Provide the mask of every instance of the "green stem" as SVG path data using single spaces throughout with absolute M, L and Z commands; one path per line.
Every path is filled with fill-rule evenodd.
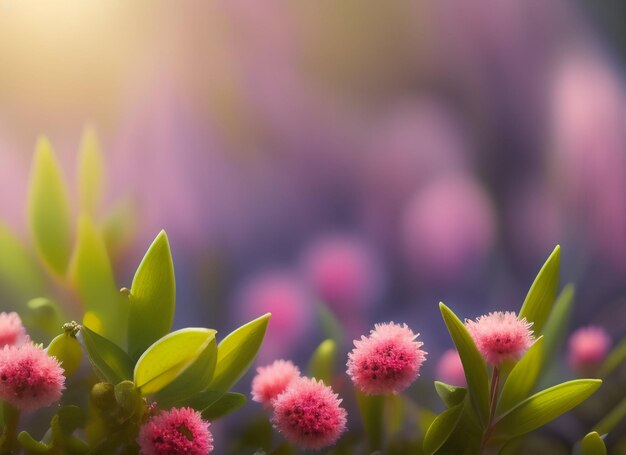
M 499 376 L 499 369 L 494 365 L 492 376 L 490 390 L 490 407 L 487 425 L 484 432 L 481 440 L 481 444 L 479 452 L 481 455 L 484 451 L 489 441 L 493 428 L 493 421 L 495 417 L 498 397 Z
M 385 396 L 366 395 L 356 390 L 357 396 L 357 402 L 363 422 L 365 431 L 368 441 L 370 451 L 374 452 L 383 449 L 385 434 L 384 414 Z
M 5 455 L 13 452 L 17 453 L 17 429 L 20 416 L 20 411 L 8 403 L 6 402 L 1 402 L 0 406 L 2 429 L 2 441 L 0 445 L 0 454 Z

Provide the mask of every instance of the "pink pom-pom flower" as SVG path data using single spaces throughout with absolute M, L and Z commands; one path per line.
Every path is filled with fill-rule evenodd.
M 467 320 L 466 325 L 479 351 L 487 362 L 495 366 L 499 365 L 506 360 L 519 360 L 533 343 L 534 339 L 531 328 L 532 323 L 527 322 L 525 318 L 518 319 L 514 312 L 492 312 L 487 315 L 481 316 L 474 321 Z
M 354 340 L 355 348 L 348 354 L 347 371 L 356 387 L 366 394 L 375 395 L 389 393 L 398 393 L 404 390 L 418 377 L 421 366 L 425 360 L 427 353 L 422 350 L 423 343 L 415 340 L 419 334 L 415 334 L 406 324 L 402 325 L 392 323 L 377 324 L 368 337 L 362 336 L 360 340 Z
M 446 350 L 439 360 L 436 370 L 436 378 L 441 381 L 448 384 L 460 387 L 466 387 L 466 381 L 464 369 L 458 352 L 454 349 Z
M 252 399 L 269 409 L 272 405 L 272 401 L 280 394 L 296 379 L 300 377 L 300 370 L 291 361 L 277 360 L 270 365 L 257 368 L 257 373 L 252 382 Z
M 331 388 L 320 381 L 313 379 L 302 377 L 292 382 L 289 387 L 274 400 L 273 424 L 284 437 L 291 442 L 303 448 L 312 449 L 320 449 L 334 444 L 346 429 L 347 413 L 340 405 L 341 401 Z
M 20 346 L 6 346 L 0 350 L 0 399 L 5 400 L 18 409 L 28 411 L 51 405 L 60 399 L 64 386 L 65 379 L 62 368 L 56 358 L 47 355 L 42 348 L 31 343 L 27 343 Z
M 568 343 L 568 363 L 573 370 L 579 371 L 597 368 L 606 356 L 611 344 L 610 338 L 603 327 L 597 326 L 588 326 L 577 329 L 570 337 Z
M 25 343 L 29 341 L 29 338 L 18 314 L 14 312 L 7 313 L 3 311 L 0 315 L 0 347 L 9 346 L 17 346 Z
M 142 455 L 168 455 L 172 454 L 205 455 L 213 451 L 213 439 L 209 429 L 209 423 L 203 420 L 198 412 L 189 407 L 173 408 L 169 411 L 163 411 L 141 426 L 138 439 Z

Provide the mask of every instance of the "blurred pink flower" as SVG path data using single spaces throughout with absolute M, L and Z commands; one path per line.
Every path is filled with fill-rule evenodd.
M 335 234 L 322 237 L 313 243 L 305 252 L 303 260 L 303 271 L 307 282 L 321 301 L 328 305 L 341 316 L 354 315 L 355 310 L 359 311 L 373 303 L 376 298 L 380 296 L 383 284 L 382 269 L 370 246 L 358 238 L 348 235 Z
M 313 320 L 311 296 L 298 278 L 289 272 L 276 269 L 268 269 L 252 277 L 243 283 L 236 297 L 237 307 L 241 309 L 239 313 L 243 318 L 250 319 L 268 312 L 273 313 L 269 326 L 259 357 L 261 361 L 286 355 L 300 343 L 306 341 L 306 335 L 311 328 Z
M 30 411 L 53 404 L 61 398 L 65 379 L 62 368 L 56 358 L 47 355 L 42 348 L 31 343 L 27 343 L 20 346 L 6 346 L 0 350 L 0 399 L 5 400 L 18 409 Z
M 607 355 L 611 345 L 611 340 L 604 328 L 599 326 L 587 326 L 577 329 L 570 337 L 568 343 L 568 362 L 571 368 L 576 371 L 584 372 L 598 368 Z
M 295 380 L 300 377 L 300 370 L 291 361 L 277 360 L 270 365 L 257 368 L 257 373 L 252 382 L 252 399 L 267 408 L 271 408 L 273 400 L 281 393 Z
M 460 357 L 456 349 L 449 349 L 443 353 L 443 354 L 439 360 L 436 371 L 436 379 L 448 384 L 460 387 L 465 387 L 467 383 L 466 382 L 465 374 Z
M 360 340 L 354 340 L 355 348 L 348 354 L 347 373 L 351 378 L 356 387 L 364 393 L 370 395 L 376 395 L 388 393 L 396 394 L 403 391 L 411 385 L 419 375 L 420 367 L 426 359 L 426 353 L 421 348 L 424 343 L 415 341 L 419 334 L 414 334 L 406 324 L 402 325 L 392 323 L 376 324 L 368 337 L 362 336 Z
M 3 311 L 0 315 L 0 347 L 9 346 L 19 346 L 29 341 L 29 338 L 18 314 L 14 312 L 7 313 Z
M 439 178 L 418 192 L 406 207 L 402 228 L 404 251 L 408 261 L 422 279 L 439 281 L 457 278 L 465 271 L 480 264 L 490 252 L 496 236 L 496 219 L 492 203 L 488 195 L 478 182 L 468 175 L 453 174 Z
M 163 411 L 141 426 L 138 439 L 141 455 L 166 455 L 175 454 L 206 455 L 213 450 L 213 439 L 209 429 L 209 422 L 204 421 L 199 413 L 191 408 L 186 407 L 182 408 L 173 408 L 169 411 Z
M 481 316 L 474 321 L 466 320 L 466 326 L 472 337 L 479 351 L 488 363 L 497 366 L 506 360 L 519 360 L 532 344 L 534 340 L 531 328 L 532 323 L 528 323 L 525 318 L 519 320 L 514 312 L 492 312 L 487 315 Z
M 276 427 L 287 440 L 302 448 L 311 449 L 320 449 L 334 444 L 346 429 L 347 415 L 345 409 L 340 406 L 341 401 L 331 388 L 320 381 L 313 379 L 302 377 L 293 382 L 274 402 L 274 411 L 272 421 Z

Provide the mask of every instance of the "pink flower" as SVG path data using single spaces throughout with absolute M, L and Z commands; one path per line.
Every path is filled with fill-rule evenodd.
M 152 418 L 141 427 L 138 439 L 142 455 L 166 455 L 173 454 L 206 455 L 213 450 L 213 439 L 209 429 L 209 423 L 203 420 L 198 412 L 188 407 L 173 408 L 169 411 L 164 411 Z
M 354 340 L 355 348 L 348 354 L 347 372 L 358 389 L 367 394 L 373 394 L 398 393 L 406 389 L 419 375 L 419 371 L 428 354 L 422 350 L 423 343 L 415 341 L 419 334 L 415 334 L 405 325 L 400 325 L 392 322 L 387 324 L 377 324 L 368 337 L 362 336 L 360 340 Z
M 50 405 L 59 400 L 64 388 L 64 380 L 63 370 L 56 358 L 47 355 L 41 347 L 29 343 L 18 346 L 6 346 L 0 350 L 0 399 L 5 400 L 15 407 L 22 410 L 33 410 Z
M 331 388 L 327 386 L 321 381 L 303 377 L 296 380 L 282 393 L 274 400 L 273 424 L 289 441 L 303 448 L 318 449 L 334 444 L 345 430 L 347 419 L 347 413 L 340 405 L 341 401 Z
M 571 368 L 579 371 L 581 370 L 597 368 L 606 356 L 611 344 L 610 338 L 603 327 L 597 326 L 587 326 L 578 329 L 570 336 L 568 344 L 568 362 Z
M 15 346 L 23 344 L 29 340 L 29 338 L 18 314 L 14 312 L 7 313 L 3 311 L 0 315 L 0 347 L 7 346 Z
M 268 408 L 272 406 L 272 401 L 280 394 L 296 379 L 300 377 L 300 371 L 291 361 L 277 360 L 268 366 L 257 368 L 257 373 L 252 382 L 252 399 Z
M 466 326 L 478 349 L 486 361 L 496 366 L 507 360 L 519 360 L 534 341 L 531 328 L 532 323 L 528 323 L 525 318 L 519 320 L 514 312 L 493 312 L 478 318 L 476 321 L 466 320 Z
M 454 349 L 448 349 L 441 357 L 437 365 L 436 374 L 437 379 L 451 385 L 462 387 L 466 387 L 466 381 L 464 369 L 458 352 Z

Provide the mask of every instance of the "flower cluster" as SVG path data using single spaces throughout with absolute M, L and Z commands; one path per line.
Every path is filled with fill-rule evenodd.
M 591 370 L 597 368 L 606 356 L 611 344 L 611 340 L 604 328 L 597 326 L 586 326 L 575 331 L 570 337 L 568 343 L 568 363 L 572 369 L 578 371 Z
M 168 455 L 172 454 L 205 455 L 213 451 L 213 439 L 209 429 L 209 423 L 203 420 L 199 412 L 187 407 L 173 408 L 169 411 L 163 411 L 149 420 L 141 427 L 138 440 L 142 455 Z

